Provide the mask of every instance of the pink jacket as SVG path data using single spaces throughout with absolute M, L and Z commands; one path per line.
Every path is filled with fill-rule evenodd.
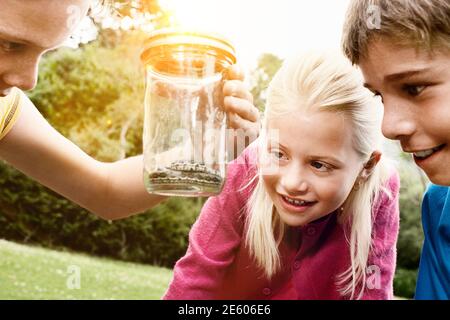
M 256 147 L 251 146 L 237 159 L 228 166 L 227 180 L 221 195 L 208 199 L 190 233 L 187 253 L 175 265 L 173 278 L 163 299 L 255 299 L 345 299 L 340 294 L 336 285 L 336 276 L 345 271 L 350 265 L 349 246 L 342 226 L 337 223 L 336 213 L 332 213 L 321 219 L 302 227 L 292 228 L 294 236 L 299 240 L 297 245 L 284 244 L 280 249 L 282 261 L 282 270 L 269 281 L 257 267 L 244 244 L 244 222 L 246 213 L 245 204 L 255 185 L 241 190 L 256 173 Z M 395 172 L 389 180 L 387 186 L 394 198 L 389 199 L 384 193 L 374 206 L 373 249 L 370 254 L 367 272 L 367 284 L 363 299 L 391 299 L 393 295 L 393 279 L 396 261 L 396 244 L 399 228 L 399 209 L 398 205 L 399 179 Z

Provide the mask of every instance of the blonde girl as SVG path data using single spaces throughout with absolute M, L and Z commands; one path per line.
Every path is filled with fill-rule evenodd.
M 229 164 L 227 182 L 221 194 L 208 200 L 190 234 L 188 252 L 176 264 L 173 278 L 165 299 L 392 299 L 399 215 L 398 206 L 399 177 L 381 154 L 380 108 L 378 102 L 362 84 L 361 76 L 342 55 L 335 53 L 310 53 L 299 54 L 285 62 L 270 84 L 261 137 L 245 151 L 241 157 Z

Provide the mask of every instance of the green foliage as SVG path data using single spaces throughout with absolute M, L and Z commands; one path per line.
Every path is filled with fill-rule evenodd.
M 412 162 L 410 157 L 405 157 L 404 154 L 400 154 L 399 163 L 399 169 L 401 181 L 400 198 L 400 231 L 397 246 L 397 268 L 394 280 L 394 291 L 395 295 L 407 298 L 413 298 L 415 291 L 417 272 L 419 265 L 422 246 L 424 238 L 421 221 L 421 204 L 423 195 L 428 182 L 424 176 L 420 171 Z
M 421 222 L 421 203 L 425 187 L 416 168 L 412 166 L 407 162 L 402 162 L 400 169 L 401 180 L 400 201 L 400 232 L 397 246 L 398 254 L 398 265 L 402 268 L 414 270 L 418 268 L 420 258 L 420 254 L 424 238 Z
M 164 11 L 160 4 L 160 0 L 114 0 L 110 2 L 114 6 L 112 11 L 116 14 L 113 15 L 120 21 L 122 19 L 130 18 L 134 20 L 151 20 L 152 25 L 157 28 L 166 27 L 170 26 L 171 19 L 169 13 Z M 97 21 L 98 15 L 95 14 L 95 10 L 93 10 L 92 15 Z
M 189 230 L 201 209 L 204 200 L 173 198 L 143 214 L 118 221 L 105 221 L 99 218 L 30 179 L 4 163 L 0 163 L 0 230 L 0 237 L 6 239 L 29 243 L 38 243 L 44 246 L 55 248 L 63 247 L 100 256 L 107 256 L 123 260 L 141 262 L 170 267 L 184 254 L 187 247 Z
M 139 56 L 143 40 L 145 35 L 138 32 L 130 32 L 110 31 L 106 30 L 101 32 L 99 41 L 89 44 L 78 50 L 66 49 L 57 50 L 46 57 L 41 64 L 38 85 L 29 95 L 32 101 L 51 124 L 64 135 L 81 147 L 84 151 L 100 160 L 107 161 L 113 161 L 142 152 L 141 142 L 143 117 L 144 75 Z
M 417 276 L 417 270 L 410 270 L 399 268 L 397 268 L 394 280 L 394 292 L 395 296 L 406 298 L 413 298 L 415 293 L 416 282 Z
M 105 31 L 100 34 L 99 40 L 77 50 L 61 49 L 49 54 L 41 63 L 38 86 L 29 96 L 52 125 L 92 156 L 103 161 L 113 161 L 141 153 L 142 143 L 144 76 L 139 56 L 144 35 L 138 32 Z M 64 247 L 94 254 L 128 260 L 171 266 L 186 251 L 188 231 L 200 211 L 203 200 L 173 198 L 146 213 L 117 222 L 102 221 L 78 206 L 45 188 L 1 162 L 0 167 L 0 237 L 23 242 L 39 243 L 49 247 Z
M 253 71 L 252 76 L 252 83 L 253 81 L 251 92 L 254 97 L 254 103 L 260 111 L 263 111 L 265 107 L 265 94 L 268 86 L 273 77 L 277 71 L 281 66 L 282 60 L 275 55 L 266 53 L 260 56 L 258 60 L 257 68 Z

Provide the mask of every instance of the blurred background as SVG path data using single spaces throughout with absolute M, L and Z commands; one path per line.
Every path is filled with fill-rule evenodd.
M 312 47 L 339 49 L 340 35 L 348 1 L 322 0 L 318 1 L 304 0 L 159 0 L 125 1 L 115 0 L 107 7 L 96 2 L 77 32 L 62 47 L 47 54 L 41 61 L 38 86 L 28 94 L 40 111 L 53 126 L 92 156 L 103 161 L 113 161 L 142 153 L 143 98 L 144 94 L 144 71 L 139 58 L 143 42 L 149 32 L 162 27 L 178 25 L 199 28 L 223 34 L 235 44 L 239 61 L 247 71 L 247 82 L 252 89 L 257 107 L 263 111 L 267 85 L 285 57 L 295 51 Z M 104 221 L 28 178 L 4 163 L 0 161 L 0 240 L 0 299 L 159 299 L 167 287 L 174 264 L 186 251 L 189 231 L 206 199 L 172 198 L 144 214 L 120 221 Z M 420 215 L 420 205 L 423 193 L 428 182 L 412 162 L 409 155 L 403 154 L 397 144 L 386 141 L 386 151 L 397 162 L 401 177 L 401 226 L 397 249 L 398 255 L 394 286 L 396 297 L 413 298 L 423 236 Z M 71 277 L 77 275 L 77 269 L 82 278 L 79 286 L 70 286 Z

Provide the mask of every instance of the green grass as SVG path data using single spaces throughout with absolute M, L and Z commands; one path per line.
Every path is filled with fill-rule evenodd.
M 173 272 L 169 269 L 92 257 L 86 255 L 55 251 L 41 248 L 22 245 L 6 241 L 0 239 L 0 299 L 149 299 L 160 299 L 167 287 Z M 77 289 L 76 274 L 79 269 L 79 287 Z
M 0 239 L 0 300 L 9 299 L 114 299 L 160 299 L 167 288 L 172 275 L 172 270 L 168 269 L 101 258 L 93 257 L 87 255 L 62 252 L 5 241 Z M 68 285 L 73 284 L 71 280 L 74 274 L 71 268 L 73 265 L 80 270 L 80 289 L 70 289 Z M 401 277 L 396 273 L 396 285 L 399 286 L 398 281 Z M 397 288 L 397 294 L 402 294 L 401 288 Z M 396 296 L 395 299 L 403 299 Z

